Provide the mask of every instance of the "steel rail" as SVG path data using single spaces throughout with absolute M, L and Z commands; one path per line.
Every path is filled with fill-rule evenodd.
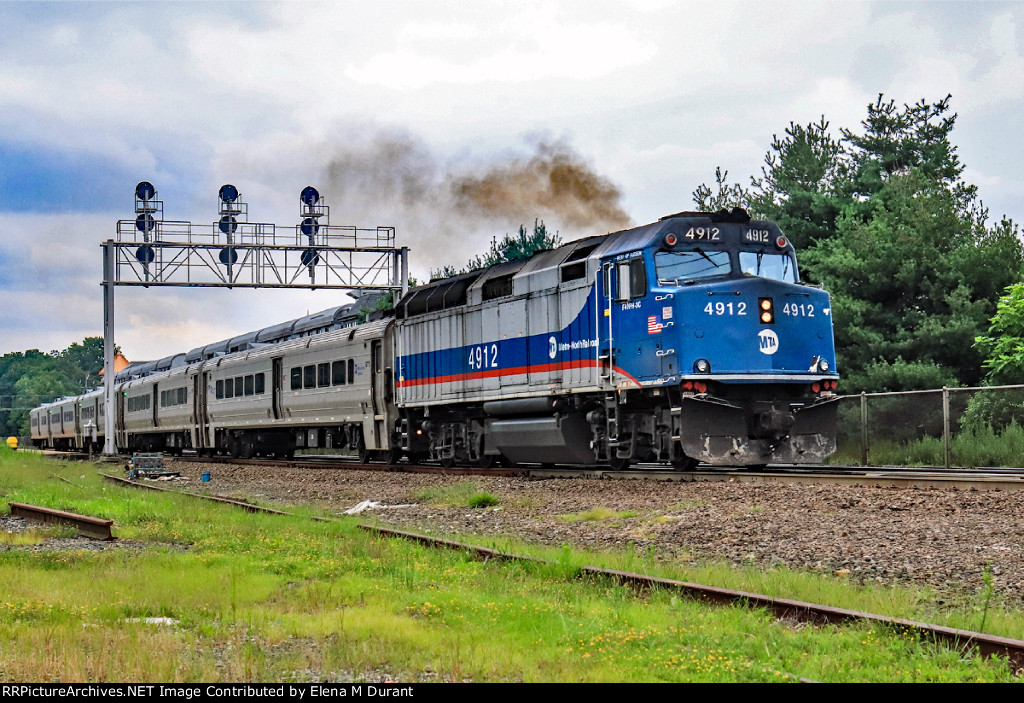
M 253 459 L 244 459 L 208 457 L 168 457 L 169 460 L 186 461 L 196 463 L 225 464 L 244 466 L 270 466 L 286 468 L 356 470 L 384 472 L 465 475 L 482 475 L 508 477 L 529 475 L 530 468 L 510 469 L 506 468 L 486 469 L 478 467 L 462 466 L 445 467 L 441 466 L 408 464 L 359 463 L 357 459 L 347 460 L 335 458 L 319 458 L 312 456 L 304 458 L 282 460 L 261 458 Z
M 175 494 L 185 495 L 191 497 L 241 508 L 252 513 L 261 513 L 297 517 L 301 517 L 294 513 L 270 508 L 223 496 L 209 495 L 161 487 L 142 483 L 103 473 L 98 472 L 101 477 L 112 482 L 122 485 Z M 314 521 L 332 521 L 331 517 L 309 516 Z
M 875 487 L 953 488 L 987 490 L 1024 490 L 1024 470 L 1000 468 L 987 473 L 982 469 L 965 469 L 961 471 L 931 467 L 874 467 L 789 465 L 756 471 L 725 468 L 684 471 L 661 468 L 640 468 L 621 470 L 565 466 L 551 468 L 529 467 L 488 469 L 467 466 L 449 467 L 402 464 L 361 464 L 354 460 L 305 458 L 288 460 L 199 457 L 175 458 L 196 463 L 210 463 L 246 466 L 271 466 L 289 468 L 351 470 L 459 475 L 522 477 L 541 480 L 560 478 L 631 479 L 676 482 L 714 482 L 723 481 L 777 483 L 823 483 Z
M 116 539 L 111 532 L 113 521 L 17 502 L 9 502 L 11 515 L 42 523 L 56 523 L 74 526 L 81 535 L 100 540 L 109 541 Z
M 869 622 L 891 628 L 915 631 L 923 638 L 947 644 L 964 651 L 976 651 L 986 657 L 999 656 L 1006 657 L 1016 673 L 1024 670 L 1024 640 L 1020 640 L 864 612 L 794 600 L 617 570 L 585 565 L 579 567 L 580 572 L 607 578 L 641 589 L 662 588 L 682 593 L 704 602 L 765 608 L 780 619 L 821 624 L 837 624 L 851 622 Z M 501 551 L 495 549 L 398 530 L 359 524 L 360 528 L 373 533 L 407 539 L 427 545 L 467 551 L 483 557 L 504 560 L 520 560 L 546 564 L 556 564 L 552 560 Z

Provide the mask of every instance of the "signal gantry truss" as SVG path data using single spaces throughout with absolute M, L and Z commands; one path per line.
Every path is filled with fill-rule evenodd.
M 394 227 L 361 228 L 329 225 L 329 210 L 313 187 L 307 187 L 301 193 L 300 224 L 283 228 L 270 223 L 251 223 L 247 221 L 247 204 L 240 201 L 237 189 L 229 184 L 220 189 L 219 220 L 209 225 L 163 219 L 163 207 L 151 185 L 143 181 L 136 189 L 136 219 L 117 221 L 117 237 L 103 244 L 114 249 L 113 281 L 114 285 L 204 287 L 405 290 L 408 274 L 407 247 L 396 248 Z

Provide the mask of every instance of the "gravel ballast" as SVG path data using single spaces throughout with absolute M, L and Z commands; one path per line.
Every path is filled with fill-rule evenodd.
M 469 482 L 500 499 L 496 508 L 445 507 L 421 503 L 404 507 L 372 509 L 362 515 L 386 525 L 444 535 L 510 536 L 536 543 L 598 549 L 635 547 L 665 560 L 726 561 L 736 565 L 780 566 L 848 576 L 853 582 L 928 586 L 942 594 L 972 595 L 984 586 L 983 571 L 990 568 L 995 589 L 1010 601 L 1024 606 L 1024 492 L 862 487 L 841 485 L 728 482 L 691 483 L 629 480 L 563 479 L 532 481 L 521 478 L 400 473 L 396 472 L 198 464 L 179 459 L 169 466 L 187 479 L 158 485 L 282 505 L 313 504 L 325 514 L 340 514 L 366 500 L 389 506 L 416 503 L 418 491 Z M 623 515 L 568 522 L 565 517 L 601 507 Z M 199 481 L 203 471 L 212 472 L 212 482 Z

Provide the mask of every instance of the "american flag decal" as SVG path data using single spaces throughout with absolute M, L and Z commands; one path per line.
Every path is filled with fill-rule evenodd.
M 663 325 L 657 321 L 657 316 L 648 316 L 648 334 L 657 334 L 661 332 Z

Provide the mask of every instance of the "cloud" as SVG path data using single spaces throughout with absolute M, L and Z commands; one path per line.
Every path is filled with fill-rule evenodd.
M 98 287 L 99 241 L 112 234 L 115 220 L 132 215 L 131 190 L 139 179 L 155 183 L 169 219 L 213 222 L 219 185 L 234 182 L 250 204 L 250 221 L 296 223 L 300 188 L 314 184 L 329 201 L 332 224 L 394 225 L 418 276 L 446 263 L 460 265 L 498 237 L 539 216 L 568 239 L 685 209 L 695 187 L 721 166 L 738 182 L 758 171 L 773 134 L 824 115 L 834 127 L 856 128 L 878 91 L 902 103 L 953 95 L 958 151 L 994 212 L 1020 216 L 1018 171 L 1024 150 L 1011 136 L 1024 127 L 1024 62 L 1020 36 L 1024 4 L 969 3 L 672 2 L 636 0 L 581 3 L 517 0 L 464 3 L 398 0 L 384 4 L 315 3 L 0 3 L 0 134 L 0 291 L 5 345 L 36 346 L 65 334 L 64 345 L 98 330 L 102 314 Z M 124 334 L 136 357 L 159 356 L 220 338 L 345 302 L 347 297 L 297 293 L 150 292 L 119 292 Z

